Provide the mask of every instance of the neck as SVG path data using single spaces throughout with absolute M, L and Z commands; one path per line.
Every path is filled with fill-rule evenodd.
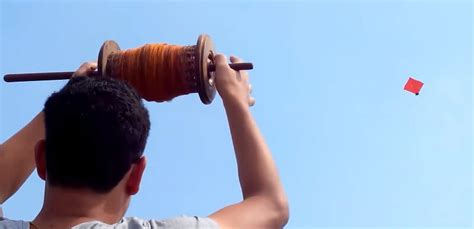
M 122 195 L 116 190 L 103 194 L 97 193 L 87 189 L 79 189 L 55 187 L 46 184 L 45 196 L 43 206 L 40 212 L 34 220 L 33 223 L 40 228 L 69 228 L 84 222 L 95 221 L 100 221 L 109 224 L 117 223 L 123 217 L 129 202 L 129 198 Z

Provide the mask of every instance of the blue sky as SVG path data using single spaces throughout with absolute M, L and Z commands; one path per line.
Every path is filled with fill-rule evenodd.
M 251 79 L 257 104 L 251 109 L 272 150 L 290 201 L 291 218 L 287 228 L 409 228 L 471 228 L 473 216 L 472 125 L 473 48 L 472 44 L 473 6 L 471 1 L 245 1 L 241 2 L 201 1 L 196 2 L 178 1 L 159 2 L 139 1 L 1 1 L 1 40 L 0 73 L 55 71 L 75 70 L 83 61 L 96 59 L 102 41 L 113 38 L 124 50 L 153 42 L 165 42 L 184 45 L 194 44 L 200 32 L 211 35 L 219 52 L 237 55 L 254 63 Z M 183 214 L 204 216 L 241 198 L 230 137 L 220 97 L 208 106 L 201 104 L 197 94 L 179 97 L 168 103 L 146 103 L 151 115 L 152 128 L 146 151 L 149 160 L 141 191 L 133 200 L 127 215 L 148 218 L 164 218 Z M 65 81 L 56 82 L 0 83 L 0 141 L 4 141 L 29 121 L 41 108 L 48 95 L 61 88 Z M 2 207 L 9 218 L 33 219 L 42 204 L 43 183 L 34 174 L 17 194 Z M 409 75 L 426 83 L 418 97 L 402 90 Z

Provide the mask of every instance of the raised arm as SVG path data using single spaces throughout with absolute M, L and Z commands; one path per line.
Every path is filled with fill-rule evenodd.
M 226 62 L 225 56 L 220 55 L 216 55 L 216 87 L 223 101 L 228 119 L 237 161 L 239 178 L 243 195 L 243 200 L 239 203 L 225 207 L 209 216 L 219 224 L 221 228 L 282 228 L 288 221 L 289 213 L 287 199 L 282 185 L 279 178 L 276 166 L 272 158 L 270 150 L 265 142 L 249 109 L 249 105 L 255 102 L 249 94 L 251 91 L 247 73 L 243 71 L 237 72 L 231 69 Z M 240 62 L 238 58 L 231 57 L 231 62 Z
M 40 112 L 33 120 L 2 144 L 0 146 L 0 203 L 4 202 L 15 193 L 28 177 L 35 167 L 34 158 L 34 148 L 37 141 L 44 138 L 43 112 Z
M 33 120 L 2 144 L 0 146 L 0 204 L 2 204 L 18 190 L 32 172 L 35 167 L 34 156 L 34 147 L 38 141 L 45 138 L 44 119 L 44 115 L 41 111 Z M 79 69 L 75 72 L 73 76 L 87 76 L 98 66 L 90 61 L 81 65 Z

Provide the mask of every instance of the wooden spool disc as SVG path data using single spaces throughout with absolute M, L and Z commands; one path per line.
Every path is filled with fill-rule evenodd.
M 101 47 L 98 57 L 98 62 L 97 60 L 98 66 L 98 72 L 103 76 L 108 76 L 106 66 L 107 68 L 107 62 L 109 55 L 113 53 L 114 52 L 120 51 L 120 47 L 119 46 L 115 41 L 111 40 L 106 40 Z
M 198 91 L 201 101 L 205 104 L 210 104 L 213 100 L 215 96 L 216 91 L 214 83 L 211 84 L 210 81 L 214 82 L 214 73 L 209 71 L 208 68 L 209 64 L 214 63 L 214 47 L 213 43 L 211 39 L 208 35 L 203 34 L 199 36 L 196 47 L 196 55 L 197 59 L 196 64 L 199 65 L 195 68 L 198 70 Z

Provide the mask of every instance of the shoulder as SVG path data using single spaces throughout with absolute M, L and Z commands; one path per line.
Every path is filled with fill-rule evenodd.
M 219 229 L 218 224 L 214 221 L 208 218 L 204 218 L 195 216 L 192 217 L 188 216 L 181 216 L 173 218 L 161 220 L 148 220 L 135 217 L 131 217 L 123 218 L 119 223 L 112 225 L 105 224 L 101 222 L 97 221 L 89 222 L 78 225 L 72 228 L 76 229 L 97 228 L 118 228 L 141 229 L 176 229 L 180 228 L 207 229 Z
M 0 229 L 28 229 L 29 227 L 29 222 L 18 220 L 11 220 L 1 217 L 0 218 Z
M 161 226 L 164 228 L 197 228 L 201 229 L 202 228 L 210 229 L 219 228 L 217 223 L 211 219 L 210 218 L 206 218 L 195 216 L 179 216 L 181 217 L 177 217 L 163 220 L 156 221 L 158 220 L 149 220 L 150 224 L 156 227 L 151 227 L 153 228 L 160 228 L 156 226 Z

